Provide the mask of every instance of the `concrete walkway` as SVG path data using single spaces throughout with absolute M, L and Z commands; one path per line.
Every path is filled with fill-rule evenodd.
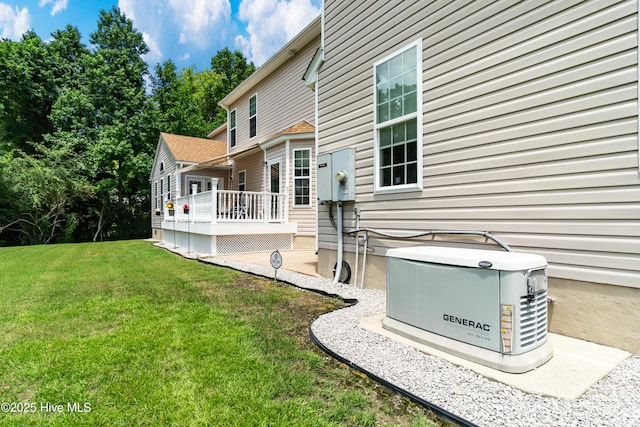
M 321 277 L 317 272 L 318 259 L 315 250 L 293 250 L 291 251 L 280 251 L 283 260 L 282 269 L 293 271 L 307 275 L 317 277 Z M 264 266 L 271 267 L 270 260 L 271 252 L 259 252 L 261 253 L 240 254 L 217 256 L 214 258 L 232 260 L 242 262 L 246 262 Z

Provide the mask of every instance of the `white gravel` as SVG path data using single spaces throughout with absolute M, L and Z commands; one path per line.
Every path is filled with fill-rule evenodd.
M 411 347 L 366 330 L 359 325 L 359 319 L 385 312 L 385 291 L 361 290 L 348 285 L 332 285 L 331 280 L 309 276 L 280 269 L 277 278 L 303 288 L 318 290 L 360 301 L 355 305 L 320 316 L 311 326 L 312 332 L 325 346 L 354 364 L 399 387 L 464 419 L 481 426 L 640 426 L 640 357 L 628 358 L 576 400 L 562 399 L 525 393 L 510 386 L 487 379 L 466 368 L 456 366 L 444 360 L 423 353 Z M 274 269 L 258 265 L 208 257 L 205 262 L 272 278 Z

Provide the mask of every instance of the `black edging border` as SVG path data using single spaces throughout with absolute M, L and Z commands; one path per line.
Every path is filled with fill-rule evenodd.
M 345 298 L 339 295 L 318 289 L 307 288 L 290 282 L 286 280 L 277 279 L 277 281 L 302 290 L 315 293 L 324 296 L 341 300 L 348 305 L 322 314 L 313 319 L 309 326 L 309 335 L 312 343 L 325 353 L 354 370 L 362 373 L 372 380 L 391 390 L 395 393 L 407 398 L 414 403 L 418 404 L 430 410 L 447 421 L 455 423 L 463 427 L 479 427 L 478 425 L 452 413 L 437 405 L 422 398 L 374 374 L 333 351 L 324 345 L 313 332 L 311 326 L 320 316 L 351 307 L 357 304 L 360 300 L 351 298 Z M 208 262 L 200 258 L 190 258 L 166 248 L 159 246 L 186 259 L 195 260 L 204 264 L 225 268 L 267 279 L 272 279 L 271 277 L 261 274 L 248 272 L 237 268 L 226 265 L 221 265 Z

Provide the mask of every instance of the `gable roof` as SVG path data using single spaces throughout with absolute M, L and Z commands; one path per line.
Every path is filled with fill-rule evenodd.
M 225 154 L 227 149 L 227 143 L 223 141 L 219 141 L 210 139 L 185 136 L 166 133 L 160 133 L 161 137 L 165 142 L 175 158 L 176 162 L 185 162 L 198 163 L 208 159 L 221 156 Z
M 294 125 L 279 132 L 275 135 L 268 139 L 273 139 L 279 136 L 284 135 L 290 135 L 306 133 L 311 133 L 315 132 L 315 126 L 310 123 L 306 120 L 302 120 Z
M 303 120 L 271 136 L 258 145 L 264 149 L 270 148 L 287 140 L 306 138 L 315 138 L 315 126 L 307 121 Z
M 232 104 L 266 78 L 299 51 L 321 34 L 321 16 L 318 16 L 269 59 L 251 75 L 241 83 L 221 100 L 218 105 L 228 110 Z

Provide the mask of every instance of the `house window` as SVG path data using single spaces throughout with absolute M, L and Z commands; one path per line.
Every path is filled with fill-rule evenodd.
M 422 148 L 421 79 L 421 41 L 417 41 L 408 47 L 385 58 L 374 65 L 375 99 L 375 136 L 376 190 L 422 189 Z
M 171 200 L 171 178 L 169 174 L 167 177 L 167 199 L 170 200 Z
M 194 194 L 193 190 L 193 186 L 196 185 L 196 193 L 201 193 L 203 188 L 204 180 L 205 179 L 197 178 L 188 178 L 187 183 L 188 181 L 188 187 L 189 195 L 190 195 Z
M 230 143 L 230 147 L 235 147 L 236 143 L 236 120 L 237 110 L 234 109 L 230 114 L 230 133 L 229 137 Z
M 238 174 L 238 190 L 241 191 L 246 191 L 246 171 L 240 171 Z
M 311 167 L 310 161 L 311 155 L 311 149 L 302 149 L 298 150 L 294 150 L 294 206 L 310 206 L 310 181 L 311 177 L 310 173 Z
M 249 101 L 249 137 L 251 138 L 256 136 L 257 132 L 257 95 L 253 95 Z
M 161 203 L 159 199 L 158 185 L 158 181 L 155 181 L 154 190 L 154 209 L 160 209 L 161 205 Z

